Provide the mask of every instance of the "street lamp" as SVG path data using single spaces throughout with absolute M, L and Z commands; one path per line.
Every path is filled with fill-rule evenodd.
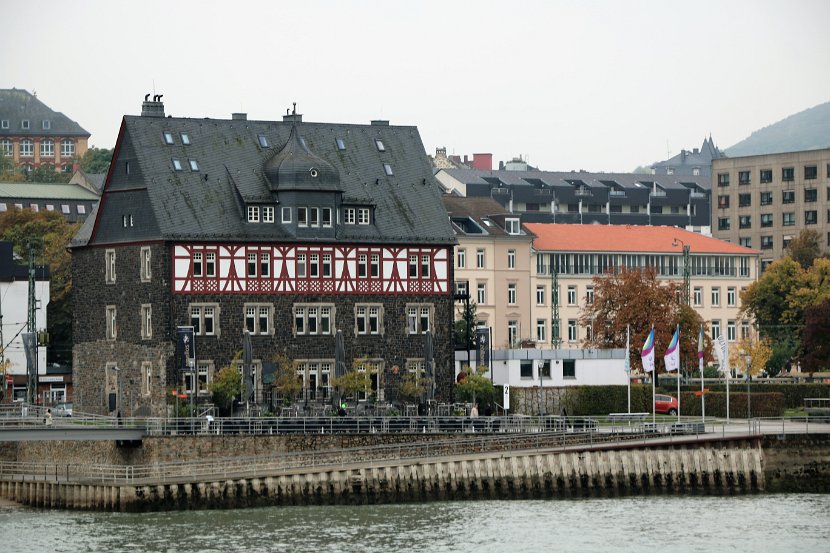
M 750 390 L 751 376 L 750 372 L 751 364 L 751 355 L 747 351 L 744 358 L 745 359 L 746 369 L 747 395 L 747 416 L 749 422 L 751 418 L 751 388 Z
M 684 270 L 683 274 L 684 282 L 684 305 L 689 306 L 690 304 L 690 268 L 689 264 L 690 246 L 685 244 L 683 240 L 678 238 L 674 238 L 672 244 L 673 247 L 677 247 L 678 245 L 682 245 L 682 252 L 684 263 Z

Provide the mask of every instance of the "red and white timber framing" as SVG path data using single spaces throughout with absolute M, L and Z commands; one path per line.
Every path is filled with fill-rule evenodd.
M 401 294 L 423 294 L 450 293 L 449 271 L 450 251 L 449 247 L 405 247 L 358 245 L 344 245 L 178 244 L 174 246 L 173 289 L 175 293 L 199 294 L 204 293 L 262 293 Z

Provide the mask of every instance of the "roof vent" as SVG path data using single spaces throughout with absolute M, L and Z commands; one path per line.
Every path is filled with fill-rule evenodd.
M 162 94 L 153 95 L 151 102 L 149 99 L 152 94 L 146 94 L 142 106 L 142 111 L 141 115 L 144 117 L 165 117 L 164 106 L 161 100 L 163 96 Z
M 302 123 L 302 114 L 298 114 L 296 111 L 296 102 L 293 103 L 293 108 L 286 108 L 286 115 L 283 116 L 283 121 L 286 122 Z
M 232 120 L 247 120 L 247 113 L 232 113 Z
M 374 126 L 389 126 L 389 121 L 387 120 L 371 120 L 371 125 Z

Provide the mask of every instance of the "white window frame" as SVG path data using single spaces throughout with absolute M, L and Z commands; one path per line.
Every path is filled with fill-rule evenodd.
M 354 306 L 355 320 L 355 335 L 384 335 L 384 308 L 383 304 L 375 303 L 359 303 Z
M 543 285 L 537 285 L 536 290 L 536 305 L 545 305 L 546 291 L 546 287 Z
M 187 306 L 191 324 L 194 328 L 194 334 L 198 336 L 220 336 L 220 317 L 221 309 L 219 303 L 192 303 Z M 210 332 L 207 331 L 207 321 L 210 321 L 212 328 Z
M 295 303 L 292 308 L 293 321 L 292 326 L 292 330 L 295 336 L 331 335 L 335 327 L 336 317 L 336 309 L 333 303 Z
M 568 342 L 578 342 L 578 321 L 574 319 L 568 319 Z
M 54 157 L 54 141 L 50 139 L 45 139 L 40 142 L 40 157 Z
M 720 287 L 712 287 L 711 292 L 711 303 L 713 307 L 720 306 Z
M 357 225 L 370 225 L 370 212 L 369 208 L 359 208 L 357 211 Z
M 508 269 L 515 269 L 516 263 L 516 250 L 514 249 L 510 249 L 507 253 L 507 263 Z
M 148 340 L 152 339 L 152 304 L 142 304 L 140 308 L 141 332 L 141 340 Z
M 476 251 L 476 268 L 481 269 L 485 268 L 486 262 L 486 254 L 485 249 L 479 247 Z
M 274 327 L 274 305 L 270 303 L 243 303 L 243 320 L 244 328 L 253 335 L 273 335 L 275 330 Z
M 292 221 L 292 209 L 291 207 L 287 207 L 283 206 L 281 210 L 281 219 L 282 223 L 291 223 Z
M 356 208 L 344 208 L 344 224 L 348 224 L 351 225 L 355 224 L 356 220 Z
M 507 298 L 509 305 L 515 305 L 517 301 L 517 283 L 508 283 Z
M 430 303 L 407 303 L 405 307 L 406 319 L 406 332 L 411 335 L 418 334 L 423 334 L 430 330 L 434 325 L 434 305 Z
M 113 249 L 106 249 L 105 252 L 105 280 L 106 284 L 116 284 L 116 251 Z
M 24 139 L 19 142 L 19 157 L 34 157 L 34 142 L 29 139 Z
M 148 246 L 142 246 L 140 252 L 140 278 L 141 282 L 150 282 L 152 273 L 151 264 L 151 248 Z
M 546 341 L 546 331 L 547 323 L 545 319 L 537 319 L 536 324 L 536 341 L 542 343 Z
M 247 206 L 247 219 L 249 223 L 258 223 L 260 220 L 259 206 Z
M 477 303 L 480 305 L 487 305 L 486 283 L 480 282 L 477 285 Z
M 147 397 L 151 395 L 152 389 L 152 362 L 148 361 L 142 361 L 141 368 L 141 393 L 143 397 Z
M 272 206 L 263 206 L 262 211 L 262 223 L 274 223 L 275 219 L 275 208 Z
M 567 292 L 567 301 L 569 306 L 577 305 L 577 285 L 568 285 Z
M 107 305 L 105 309 L 106 323 L 106 340 L 113 341 L 117 339 L 117 309 L 115 305 Z
M 297 227 L 308 227 L 309 223 L 308 222 L 308 207 L 297 207 Z
M 457 259 L 456 264 L 458 269 L 464 269 L 466 266 L 466 249 L 461 248 L 457 250 Z

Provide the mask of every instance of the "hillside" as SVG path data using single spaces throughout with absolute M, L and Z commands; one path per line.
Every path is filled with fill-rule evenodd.
M 734 157 L 826 148 L 830 147 L 830 101 L 790 116 L 780 121 L 753 132 L 749 137 L 726 149 L 724 153 L 729 157 Z

